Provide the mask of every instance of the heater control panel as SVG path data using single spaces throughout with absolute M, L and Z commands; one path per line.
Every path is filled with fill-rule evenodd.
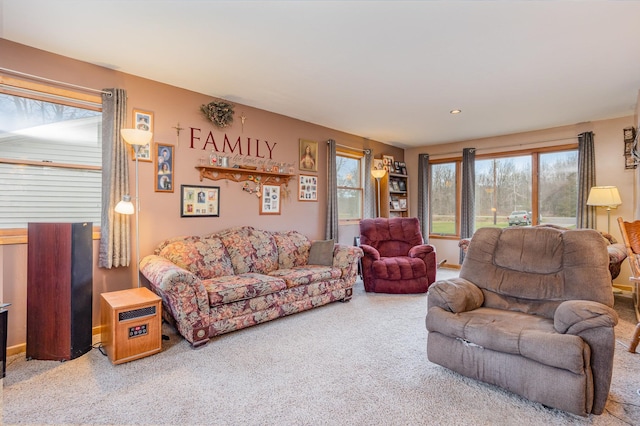
M 130 327 L 129 328 L 129 338 L 133 338 L 142 336 L 148 334 L 148 324 L 140 324 L 142 325 L 138 325 Z

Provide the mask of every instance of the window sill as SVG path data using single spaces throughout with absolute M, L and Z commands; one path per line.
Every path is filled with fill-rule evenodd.
M 10 229 L 0 230 L 0 245 L 10 245 L 27 244 L 28 240 L 28 231 L 25 227 L 24 229 Z M 100 231 L 100 227 L 93 227 L 93 240 L 99 240 L 101 236 Z

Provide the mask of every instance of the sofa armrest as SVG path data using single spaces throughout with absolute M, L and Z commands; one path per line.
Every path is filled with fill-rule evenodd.
M 472 310 L 481 307 L 484 301 L 484 296 L 481 290 L 474 284 L 467 280 L 458 277 L 446 280 L 437 281 L 428 288 L 427 301 L 428 309 L 435 306 L 439 307 L 449 312 L 458 313 Z
M 603 304 L 597 302 L 582 300 L 569 300 L 560 304 L 556 310 L 554 316 L 554 327 L 557 332 L 564 334 L 578 334 L 586 330 L 599 327 L 614 327 L 618 321 L 618 316 L 615 310 Z
M 354 284 L 357 276 L 358 266 L 358 260 L 363 256 L 363 252 L 361 248 L 354 246 L 336 244 L 334 250 L 333 267 L 341 269 L 342 273 L 341 277 L 349 287 Z
M 380 258 L 380 254 L 377 249 L 372 246 L 365 244 L 361 244 L 360 247 L 362 249 L 363 253 L 363 257 L 368 257 L 372 259 L 373 260 L 379 260 Z
M 191 343 L 195 345 L 197 341 L 208 340 L 209 314 L 209 303 L 207 291 L 199 278 L 194 274 L 178 266 L 167 259 L 157 255 L 147 255 L 140 263 L 140 271 L 149 282 L 153 291 L 161 297 L 165 306 L 170 312 L 183 336 Z M 204 336 L 201 330 L 206 330 Z
M 357 261 L 362 257 L 363 253 L 359 247 L 339 244 L 336 244 L 334 248 L 333 261 L 333 266 L 335 267 L 342 268 L 347 267 L 354 263 L 357 264 Z

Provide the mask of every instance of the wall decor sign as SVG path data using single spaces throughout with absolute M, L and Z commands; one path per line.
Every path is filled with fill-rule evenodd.
M 205 186 L 181 185 L 181 217 L 219 217 L 220 205 L 220 188 L 216 186 Z
M 175 178 L 174 169 L 175 153 L 173 145 L 167 144 L 155 143 L 155 169 L 156 177 L 154 185 L 155 192 L 174 192 L 174 184 Z
M 154 117 L 152 112 L 139 110 L 140 109 L 133 109 L 133 126 L 137 129 L 153 132 Z M 139 149 L 137 155 L 139 161 L 144 161 L 151 162 L 151 147 L 149 143 Z M 129 145 L 131 150 L 131 156 L 132 160 L 135 160 L 135 153 L 133 146 Z
M 266 185 L 262 185 L 262 190 L 260 206 L 260 215 L 279 215 L 280 213 L 281 190 L 280 186 Z
M 300 160 L 299 165 L 299 170 L 304 171 L 317 172 L 317 162 L 318 146 L 317 142 L 307 140 L 299 139 L 299 156 Z
M 305 175 L 300 174 L 299 177 L 299 201 L 317 201 L 317 176 Z

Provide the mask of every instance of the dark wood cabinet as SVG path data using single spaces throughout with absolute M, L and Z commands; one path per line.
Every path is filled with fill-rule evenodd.
M 92 274 L 93 262 L 92 223 L 28 223 L 27 308 L 27 336 L 26 357 L 30 359 L 49 360 L 68 360 L 76 358 L 89 351 L 92 345 L 92 295 L 93 291 Z
M 5 308 L 5 305 L 0 305 L 0 361 L 2 370 L 0 378 L 4 378 L 6 371 L 6 356 L 7 334 L 8 316 L 8 312 Z

